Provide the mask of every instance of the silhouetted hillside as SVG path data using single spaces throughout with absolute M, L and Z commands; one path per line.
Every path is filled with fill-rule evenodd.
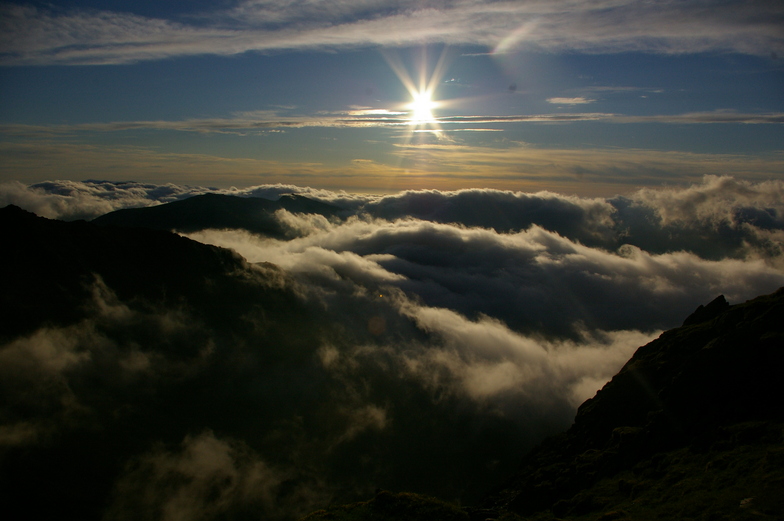
M 187 302 L 189 306 L 200 307 L 200 315 L 213 320 L 221 320 L 232 310 L 239 313 L 250 294 L 244 280 L 235 274 L 248 269 L 244 260 L 232 251 L 202 244 L 169 232 L 131 228 L 119 230 L 82 221 L 67 222 L 45 219 L 13 206 L 0 209 L 0 233 L 4 239 L 5 251 L 0 257 L 3 285 L 1 312 L 4 319 L 0 328 L 0 339 L 31 331 L 44 323 L 67 324 L 82 318 L 85 314 L 82 304 L 89 295 L 96 275 L 122 299 L 139 299 L 169 305 Z M 257 269 L 253 276 L 262 276 Z M 273 297 L 267 290 L 266 298 Z
M 214 424 L 237 433 L 272 422 L 284 391 L 259 387 L 267 370 L 280 378 L 290 363 L 301 378 L 308 378 L 308 366 L 303 367 L 302 358 L 309 360 L 317 326 L 283 272 L 271 266 L 251 266 L 232 251 L 201 244 L 166 231 L 104 227 L 90 223 L 48 220 L 11 206 L 0 209 L 0 233 L 5 247 L 0 257 L 0 370 L 0 501 L 15 508 L 15 519 L 102 519 L 114 485 L 132 455 L 148 450 L 152 442 L 179 444 L 184 434 L 197 433 Z M 310 392 L 307 386 L 284 390 L 287 401 Z M 309 394 L 301 398 L 304 403 L 316 402 Z M 310 327 L 303 331 L 300 320 L 309 321 Z
M 782 436 L 784 381 L 780 376 L 784 365 L 784 290 L 730 307 L 722 297 L 699 309 L 679 328 L 664 333 L 658 339 L 642 347 L 607 385 L 579 408 L 574 425 L 563 435 L 549 440 L 526 457 L 517 476 L 489 499 L 487 506 L 528 516 L 543 511 L 558 517 L 618 513 L 609 519 L 648 519 L 656 514 L 672 519 L 699 515 L 706 519 L 772 518 L 784 511 L 784 448 Z
M 285 231 L 273 216 L 274 212 L 281 209 L 294 213 L 320 214 L 326 216 L 333 216 L 340 210 L 338 207 L 293 194 L 284 195 L 276 201 L 259 198 L 249 198 L 210 193 L 157 206 L 118 210 L 94 219 L 93 223 L 103 225 L 147 228 L 161 230 L 174 230 L 187 233 L 208 229 L 244 229 L 248 231 L 273 237 L 285 237 Z

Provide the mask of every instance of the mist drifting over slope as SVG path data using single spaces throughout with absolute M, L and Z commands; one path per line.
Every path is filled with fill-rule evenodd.
M 291 192 L 341 207 L 336 217 L 278 211 L 274 216 L 287 231 L 287 239 L 274 239 L 239 230 L 204 230 L 186 235 L 193 241 L 233 249 L 244 258 L 226 266 L 226 274 L 192 279 L 193 287 L 205 285 L 208 296 L 183 288 L 162 295 L 136 293 L 98 273 L 86 282 L 81 316 L 67 323 L 40 323 L 33 331 L 7 336 L 0 351 L 4 401 L 0 437 L 6 468 L 18 470 L 31 462 L 39 465 L 51 455 L 72 454 L 53 474 L 72 477 L 71 465 L 85 466 L 108 483 L 96 515 L 125 520 L 143 505 L 150 519 L 205 519 L 260 514 L 269 519 L 289 519 L 324 504 L 371 494 L 376 487 L 430 493 L 451 500 L 472 501 L 515 468 L 520 456 L 542 438 L 569 426 L 577 406 L 596 392 L 639 347 L 721 293 L 733 304 L 784 286 L 784 182 L 755 183 L 712 176 L 692 187 L 640 191 L 626 197 L 588 199 L 543 192 L 534 194 L 488 190 L 414 191 L 380 197 L 278 185 L 232 190 L 126 183 L 57 181 L 30 186 L 0 185 L 0 206 L 12 203 L 51 219 L 93 218 L 115 209 L 155 205 L 210 192 L 274 199 Z M 121 450 L 95 445 L 107 432 L 128 443 Z M 151 266 L 186 263 L 186 258 L 156 258 Z M 112 455 L 115 467 L 97 460 Z

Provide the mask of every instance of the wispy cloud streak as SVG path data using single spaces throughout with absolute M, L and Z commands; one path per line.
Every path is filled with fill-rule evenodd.
M 201 54 L 231 55 L 251 51 L 263 52 L 300 49 L 329 49 L 365 46 L 402 46 L 432 43 L 479 45 L 502 53 L 517 48 L 598 53 L 635 51 L 672 54 L 719 51 L 761 55 L 784 52 L 784 36 L 781 31 L 784 10 L 773 1 L 727 2 L 712 6 L 700 1 L 643 3 L 629 0 L 558 1 L 550 2 L 535 0 L 520 2 L 469 0 L 447 3 L 392 0 L 360 2 L 290 2 L 246 1 L 229 10 L 208 12 L 192 18 L 175 20 L 155 19 L 127 13 L 86 11 L 54 12 L 29 6 L 9 5 L 3 7 L 0 53 L 2 64 L 102 64 L 125 63 Z
M 153 130 L 207 133 L 242 133 L 275 129 L 300 128 L 340 128 L 411 127 L 411 119 L 407 112 L 393 111 L 385 109 L 354 109 L 339 113 L 307 115 L 281 116 L 273 112 L 261 111 L 248 114 L 240 114 L 235 117 L 177 120 L 124 121 L 58 125 L 0 124 L 0 134 L 25 136 L 44 135 L 59 135 L 77 132 L 112 132 L 142 130 Z M 728 110 L 655 115 L 628 115 L 584 112 L 505 115 L 460 115 L 435 117 L 434 121 L 440 125 L 476 125 L 522 123 L 564 123 L 585 121 L 615 123 L 706 124 L 784 124 L 784 113 L 745 113 Z M 579 101 L 559 101 L 554 103 L 571 104 L 584 104 L 592 100 Z

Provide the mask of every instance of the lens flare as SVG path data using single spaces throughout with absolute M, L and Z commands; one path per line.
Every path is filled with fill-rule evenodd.
M 429 123 L 435 123 L 436 121 L 432 111 L 438 107 L 438 103 L 432 100 L 432 92 L 426 90 L 412 93 L 413 101 L 405 107 L 411 112 L 410 124 L 419 125 Z
M 446 61 L 447 51 L 445 47 L 434 68 L 430 72 L 427 66 L 426 53 L 424 49 L 419 63 L 419 81 L 415 82 L 398 56 L 390 53 L 385 53 L 384 56 L 408 92 L 411 97 L 411 101 L 402 107 L 410 113 L 408 124 L 420 129 L 424 126 L 424 130 L 416 130 L 436 133 L 440 132 L 438 120 L 433 111 L 443 104 L 435 100 L 435 92 L 446 70 Z

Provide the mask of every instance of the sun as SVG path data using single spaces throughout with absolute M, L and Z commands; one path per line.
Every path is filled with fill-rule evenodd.
M 411 102 L 398 106 L 409 113 L 404 123 L 411 127 L 413 132 L 429 132 L 440 134 L 441 130 L 438 116 L 434 116 L 434 110 L 445 107 L 447 103 L 443 101 L 436 101 L 435 92 L 441 81 L 446 69 L 447 48 L 445 47 L 432 70 L 427 65 L 427 55 L 426 50 L 422 48 L 422 55 L 418 63 L 418 81 L 414 80 L 398 54 L 391 52 L 385 52 L 384 57 L 410 95 Z
M 412 92 L 412 102 L 407 105 L 407 109 L 411 111 L 410 123 L 417 125 L 436 122 L 432 111 L 438 107 L 438 103 L 432 99 L 432 91 L 426 89 Z

